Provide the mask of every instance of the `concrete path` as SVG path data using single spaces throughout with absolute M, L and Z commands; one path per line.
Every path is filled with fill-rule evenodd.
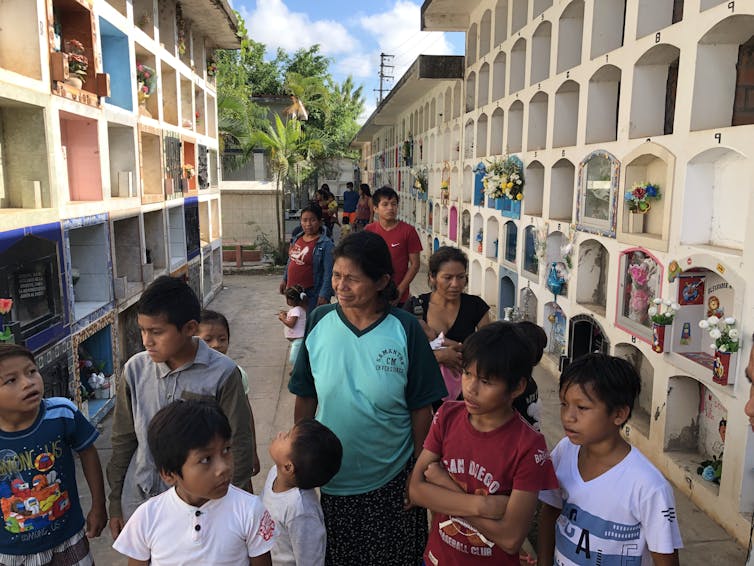
M 291 428 L 293 412 L 293 397 L 288 392 L 287 341 L 283 338 L 282 327 L 275 314 L 286 306 L 278 291 L 279 275 L 225 275 L 225 288 L 213 302 L 210 307 L 227 315 L 231 328 L 231 341 L 230 354 L 248 373 L 250 381 L 250 399 L 255 417 L 262 472 L 253 481 L 255 493 L 259 493 L 271 463 L 267 450 L 270 440 L 277 431 Z M 743 565 L 746 553 L 725 531 L 711 520 L 683 495 L 676 491 L 679 522 L 686 547 L 681 553 L 680 563 L 684 565 Z M 534 372 L 543 402 L 543 431 L 551 447 L 561 438 L 556 375 L 546 363 Z M 107 528 L 101 537 L 92 541 L 94 557 L 99 565 L 125 565 L 127 561 L 111 549 L 112 540 Z M 110 456 L 110 415 L 101 425 L 102 433 L 97 445 L 104 468 Z M 79 471 L 79 483 L 83 509 L 88 511 L 90 498 L 83 476 Z M 415 294 L 426 291 L 426 272 L 423 268 L 411 289 Z

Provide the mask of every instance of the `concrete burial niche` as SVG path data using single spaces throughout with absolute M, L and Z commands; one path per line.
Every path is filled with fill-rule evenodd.
M 177 206 L 172 206 L 167 209 L 167 225 L 169 264 L 169 270 L 172 272 L 179 268 L 187 262 L 187 243 L 184 213 L 182 204 Z
M 0 98 L 0 209 L 31 209 L 52 208 L 52 203 L 48 159 L 45 113 L 43 108 L 14 102 L 8 99 Z M 0 32 L 1 39 L 6 28 L 11 26 L 5 26 Z M 0 67 L 5 66 L 0 55 Z M 0 16 L 4 9 L 5 3 L 0 9 Z M 4 49 L 0 41 L 0 53 Z M 28 167 L 29 163 L 34 163 L 34 167 Z
M 450 206 L 449 227 L 449 237 L 451 241 L 457 242 L 458 238 L 458 210 L 456 206 Z
M 463 210 L 462 214 L 461 229 L 461 245 L 465 247 L 470 247 L 471 218 L 470 212 L 467 210 Z
M 471 263 L 469 283 L 469 293 L 481 296 L 483 291 L 483 275 L 481 262 L 475 258 Z
M 515 222 L 511 220 L 506 222 L 504 226 L 504 236 L 505 240 L 504 259 L 509 262 L 516 263 L 518 239 L 518 228 Z
M 146 262 L 142 269 L 145 283 L 149 283 L 152 279 L 167 272 L 169 262 L 167 252 L 167 235 L 165 223 L 165 213 L 163 209 L 160 209 L 144 213 L 144 228 L 145 242 Z
M 624 359 L 632 365 L 639 375 L 641 379 L 641 391 L 633 410 L 630 422 L 631 426 L 639 431 L 645 438 L 649 438 L 651 420 L 650 416 L 652 412 L 653 403 L 652 403 L 654 380 L 654 369 L 649 359 L 634 345 L 627 343 L 621 343 L 615 345 L 614 355 Z
M 66 230 L 71 269 L 70 273 L 73 292 L 73 321 L 79 321 L 108 304 L 113 299 L 110 246 L 107 223 L 103 219 L 103 223 L 98 223 L 76 227 L 71 227 Z
M 525 228 L 524 237 L 523 270 L 534 276 L 538 275 L 539 271 L 539 262 L 536 253 L 536 230 L 534 226 L 530 225 Z
M 70 201 L 99 201 L 103 198 L 100 156 L 100 149 L 97 120 L 65 112 L 60 112 L 60 128 L 64 162 L 66 166 L 69 197 Z
M 647 341 L 651 340 L 651 322 L 647 312 L 653 298 L 661 296 L 661 284 L 663 273 L 663 266 L 649 251 L 639 248 L 631 248 L 621 253 L 619 266 L 618 299 L 616 318 L 616 325 L 634 335 Z
M 27 77 L 38 80 L 42 80 L 41 57 L 39 41 L 30 41 L 30 38 L 37 38 L 40 32 L 36 23 L 45 19 L 44 13 L 39 14 L 38 9 L 42 4 L 25 0 L 8 0 L 0 4 L 0 21 L 7 22 L 13 22 L 13 25 L 3 25 L 0 31 L 0 67 Z
M 498 298 L 497 303 L 499 306 L 498 318 L 504 318 L 506 308 L 512 308 L 516 306 L 516 302 L 518 275 L 515 271 L 509 270 L 504 268 L 500 268 L 500 279 L 498 287 Z
M 579 175 L 578 188 L 579 192 L 577 218 L 579 229 L 604 235 L 614 237 L 616 229 L 616 215 L 619 184 L 620 162 L 608 152 L 602 151 L 595 151 L 588 155 L 579 165 Z
M 128 39 L 127 35 L 100 16 L 99 23 L 101 42 L 103 70 L 110 75 L 110 96 L 105 98 L 105 102 L 129 111 L 133 110 L 133 99 L 134 87 L 132 86 Z
M 491 216 L 487 219 L 485 235 L 485 257 L 497 261 L 499 254 L 499 223 L 497 217 Z
M 490 305 L 490 309 L 493 313 L 497 313 L 498 298 L 499 300 L 498 289 L 498 285 L 499 277 L 497 269 L 492 267 L 486 267 L 484 275 L 484 291 L 481 297 Z
M 110 180 L 110 198 L 129 198 L 138 196 L 139 179 L 137 173 L 136 157 L 135 132 L 134 128 L 120 125 L 113 123 L 108 123 L 107 129 L 108 135 L 108 149 Z
M 569 359 L 573 361 L 587 354 L 597 352 L 606 354 L 609 352 L 610 344 L 609 340 L 601 325 L 593 318 L 587 315 L 576 315 L 570 319 L 569 324 L 568 344 L 569 346 Z
M 580 242 L 579 246 L 577 270 L 578 275 L 577 282 L 576 302 L 602 316 L 606 314 L 607 289 L 610 257 L 607 250 L 598 240 L 591 239 Z
M 711 389 L 691 377 L 683 375 L 669 377 L 664 444 L 665 453 L 680 469 L 690 469 L 695 471 L 702 461 L 722 456 L 725 446 L 725 430 L 727 426 L 727 411 L 725 406 Z M 719 494 L 720 486 L 710 481 L 703 480 L 701 476 L 695 474 L 691 476 L 699 484 L 710 490 L 715 494 Z
M 544 305 L 544 319 L 542 325 L 548 338 L 548 343 L 545 351 L 557 364 L 562 356 L 566 354 L 567 324 L 567 318 L 559 305 L 554 302 L 549 302 Z
M 534 32 L 532 40 L 531 56 L 530 85 L 542 82 L 548 78 L 550 74 L 550 61 L 552 28 L 552 24 L 548 21 L 544 21 L 538 26 Z
M 532 290 L 527 287 L 523 287 L 520 292 L 519 299 L 519 308 L 523 320 L 527 320 L 531 322 L 537 323 L 538 299 Z
M 115 296 L 119 301 L 126 300 L 141 292 L 144 287 L 142 272 L 143 257 L 141 232 L 138 216 L 112 219 L 112 234 L 115 253 L 114 269 L 115 273 L 114 284 Z

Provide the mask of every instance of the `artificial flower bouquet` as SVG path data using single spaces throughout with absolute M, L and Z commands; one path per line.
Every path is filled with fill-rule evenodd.
M 740 332 L 735 326 L 736 322 L 735 318 L 731 317 L 719 318 L 716 316 L 711 316 L 699 322 L 699 327 L 709 332 L 709 335 L 715 342 L 709 346 L 718 352 L 727 353 L 734 353 L 738 351 L 740 344 Z
M 659 186 L 651 183 L 636 183 L 631 190 L 626 192 L 624 197 L 630 212 L 642 214 L 648 212 L 651 207 L 650 199 L 659 199 L 661 196 Z
M 522 172 L 518 161 L 510 157 L 501 159 L 494 159 L 489 162 L 489 166 L 486 174 L 483 179 L 484 192 L 487 197 L 492 198 L 507 198 L 511 200 L 523 200 L 524 181 Z
M 88 59 L 85 55 L 85 49 L 82 43 L 77 40 L 73 39 L 65 42 L 68 61 L 69 73 L 75 76 L 85 83 L 87 79 Z
M 653 299 L 653 306 L 648 307 L 648 314 L 651 320 L 654 324 L 663 325 L 663 326 L 672 324 L 675 315 L 680 309 L 680 305 L 669 300 L 656 297 L 658 298 Z
M 419 191 L 426 194 L 428 187 L 428 169 L 425 165 L 414 169 L 411 169 L 411 173 L 415 179 L 413 186 Z
M 137 75 L 137 82 L 139 86 L 139 92 L 140 96 L 149 97 L 154 91 L 156 82 L 155 81 L 156 76 L 155 74 L 155 70 L 151 67 L 142 63 L 137 63 L 136 67 Z

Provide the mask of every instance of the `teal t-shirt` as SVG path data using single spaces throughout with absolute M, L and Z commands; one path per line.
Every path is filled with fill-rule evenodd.
M 343 443 L 343 458 L 340 471 L 321 491 L 333 495 L 351 495 L 369 492 L 386 484 L 404 468 L 413 451 L 411 411 L 425 407 L 447 395 L 439 368 L 426 337 L 414 316 L 406 312 L 393 308 L 371 326 L 361 331 L 349 323 L 338 305 L 326 305 L 316 309 L 308 319 L 306 335 L 288 386 L 290 392 L 302 397 L 316 397 L 318 401 L 316 418 L 331 429 Z

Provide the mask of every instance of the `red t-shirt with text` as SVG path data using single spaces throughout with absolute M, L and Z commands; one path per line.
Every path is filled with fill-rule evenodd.
M 314 250 L 319 238 L 306 242 L 303 237 L 299 237 L 290 248 L 289 255 L 289 260 L 287 276 L 287 286 L 291 287 L 295 285 L 300 285 L 303 289 L 308 289 L 314 286 L 313 260 Z
M 544 437 L 534 429 L 517 413 L 506 423 L 493 431 L 483 432 L 477 430 L 471 425 L 464 402 L 445 402 L 436 414 L 424 445 L 425 449 L 439 456 L 444 466 L 454 480 L 469 494 L 510 495 L 513 490 L 534 492 L 558 488 L 558 483 Z M 471 566 L 481 564 L 519 566 L 519 557 L 506 552 L 485 537 L 463 518 L 434 513 L 424 559 L 427 565 Z
M 423 248 L 420 240 L 415 228 L 402 221 L 398 221 L 394 228 L 390 230 L 386 230 L 377 222 L 370 223 L 365 228 L 365 230 L 378 234 L 385 240 L 388 246 L 391 256 L 394 273 L 392 278 L 397 286 L 404 278 L 408 270 L 409 254 L 421 252 Z M 399 299 L 400 302 L 405 302 L 409 297 L 410 293 L 408 287 L 406 291 Z

